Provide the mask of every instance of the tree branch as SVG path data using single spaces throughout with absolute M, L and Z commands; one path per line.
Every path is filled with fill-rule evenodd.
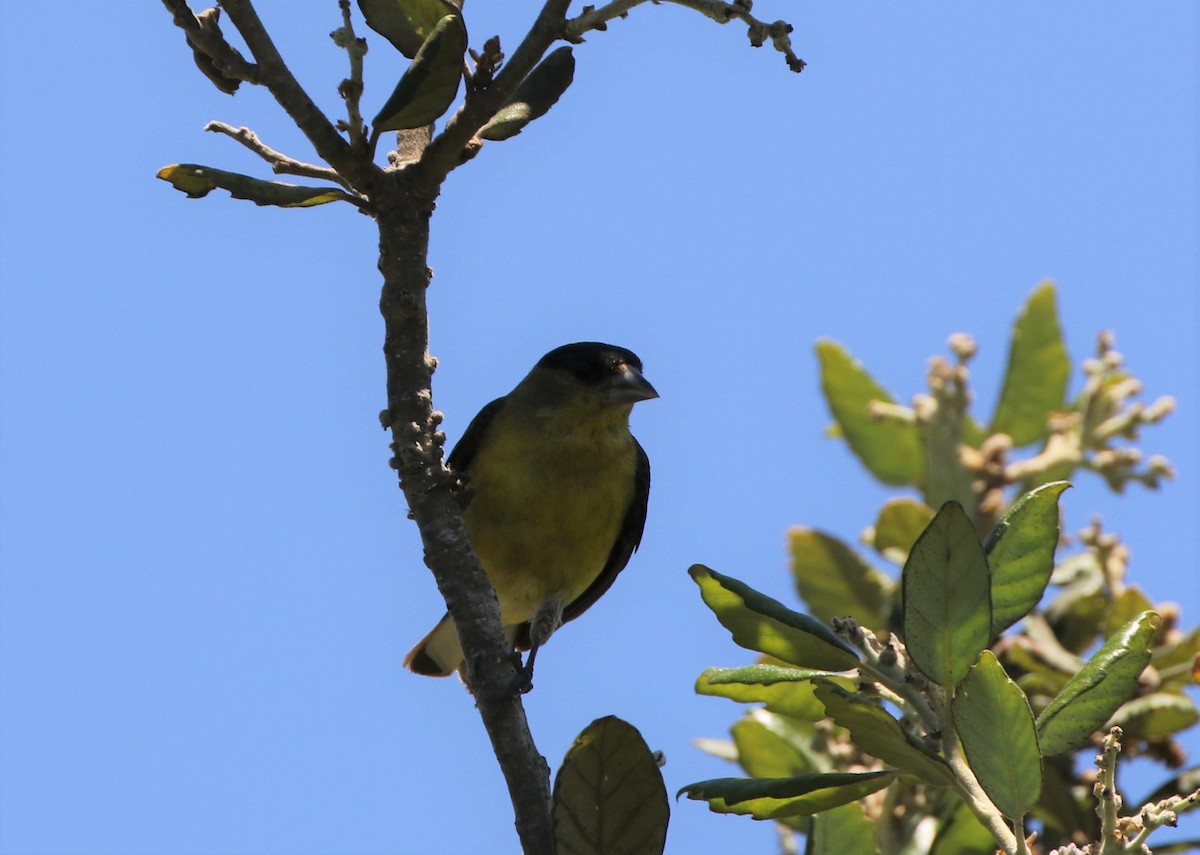
M 412 516 L 421 532 L 425 555 L 457 627 L 467 656 L 467 677 L 509 788 L 524 852 L 553 855 L 554 845 L 548 766 L 535 747 L 516 688 L 518 675 L 501 625 L 497 598 L 466 538 L 456 492 L 457 480 L 442 464 L 443 435 L 436 428 L 442 416 L 432 410 L 431 377 L 435 362 L 429 355 L 426 292 L 431 274 L 427 265 L 429 221 L 444 175 L 455 165 L 465 142 L 500 104 L 537 60 L 554 38 L 545 10 L 535 26 L 539 38 L 526 47 L 522 67 L 508 76 L 510 81 L 475 106 L 471 115 L 480 119 L 455 150 L 443 144 L 445 169 L 421 174 L 398 161 L 386 172 L 374 164 L 364 146 L 347 143 L 290 73 L 249 0 L 223 0 L 223 6 L 255 58 L 253 82 L 265 85 L 345 185 L 368 198 L 380 232 L 381 310 L 385 324 L 384 352 L 387 369 L 387 407 L 380 419 L 392 432 L 393 461 Z M 230 135 L 275 166 L 337 181 L 320 167 L 301 163 L 264 146 L 255 135 L 216 123 L 209 129 Z M 165 0 L 178 25 L 190 33 L 199 26 L 183 0 Z M 568 5 L 561 0 L 547 8 Z
M 554 853 L 554 845 L 548 765 L 535 746 L 516 687 L 517 674 L 509 645 L 503 634 L 496 595 L 468 542 L 455 492 L 458 480 L 442 465 L 442 434 L 436 430 L 442 415 L 433 410 L 430 389 L 435 362 L 428 354 L 426 290 L 431 274 L 426 264 L 432 198 L 425 198 L 421 206 L 383 206 L 377 215 L 380 231 L 380 269 L 385 279 L 379 307 L 385 321 L 388 408 L 380 418 L 393 433 L 393 464 L 422 538 L 426 563 L 433 573 L 467 652 L 467 679 L 509 788 L 524 853 Z M 397 198 L 422 201 L 422 195 L 412 187 L 407 169 L 389 173 Z
M 242 37 L 258 64 L 258 83 L 266 87 L 313 145 L 318 155 L 350 182 L 356 190 L 373 199 L 383 172 L 365 156 L 365 152 L 356 151 L 337 131 L 288 69 L 249 0 L 222 0 L 222 6 Z
M 334 182 L 353 192 L 353 186 L 335 170 L 313 164 L 304 163 L 294 159 L 265 145 L 253 131 L 246 127 L 235 128 L 221 121 L 210 121 L 203 129 L 208 132 L 222 133 L 240 143 L 270 164 L 276 174 L 290 174 Z

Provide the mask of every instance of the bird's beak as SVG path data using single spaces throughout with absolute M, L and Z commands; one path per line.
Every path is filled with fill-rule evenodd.
M 633 403 L 658 397 L 657 391 L 643 376 L 640 371 L 630 365 L 625 365 L 621 373 L 614 378 L 609 386 L 608 399 L 610 403 Z

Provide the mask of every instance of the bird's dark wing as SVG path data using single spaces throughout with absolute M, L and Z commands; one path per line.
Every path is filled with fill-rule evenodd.
M 601 573 L 579 597 L 565 606 L 561 620 L 565 623 L 581 615 L 610 588 L 618 574 L 626 565 L 640 544 L 646 519 L 650 484 L 650 467 L 647 455 L 635 438 L 634 442 L 637 457 L 634 476 L 634 490 L 631 503 L 607 561 Z M 528 641 L 528 626 L 522 626 L 518 635 L 518 641 Z
M 483 437 L 494 418 L 506 401 L 506 397 L 501 397 L 487 404 L 474 418 L 446 460 L 447 466 L 461 474 L 466 473 L 479 448 Z

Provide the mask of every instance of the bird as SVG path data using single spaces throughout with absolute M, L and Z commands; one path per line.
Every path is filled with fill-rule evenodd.
M 470 543 L 497 594 L 504 631 L 515 652 L 530 651 L 522 672 L 526 691 L 532 687 L 532 665 L 539 649 L 562 624 L 580 616 L 608 590 L 641 543 L 648 507 L 651 468 L 645 451 L 630 432 L 629 419 L 634 403 L 658 397 L 658 392 L 643 375 L 641 359 L 627 348 L 599 342 L 576 342 L 550 350 L 508 394 L 487 404 L 473 420 L 445 462 L 465 484 L 464 526 Z M 466 681 L 463 652 L 454 623 L 448 614 L 406 655 L 403 665 L 415 674 L 446 677 L 457 670 Z

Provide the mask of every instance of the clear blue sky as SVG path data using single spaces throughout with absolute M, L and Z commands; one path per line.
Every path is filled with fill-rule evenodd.
M 1071 355 L 1089 354 L 1097 331 L 1110 327 L 1149 398 L 1174 393 L 1180 409 L 1143 444 L 1175 461 L 1180 478 L 1156 495 L 1136 488 L 1117 500 L 1088 478 L 1063 498 L 1067 528 L 1077 531 L 1095 511 L 1132 546 L 1132 578 L 1200 623 L 1197 564 L 1197 9 L 1192 3 L 820 4 L 758 0 L 760 16 L 789 18 L 808 71 L 793 76 L 776 53 L 748 48 L 743 31 L 668 5 L 641 8 L 577 48 L 576 84 L 547 117 L 513 140 L 491 145 L 448 181 L 433 222 L 432 350 L 441 361 L 434 392 L 452 442 L 481 405 L 510 388 L 544 351 L 567 341 L 602 338 L 637 350 L 663 398 L 637 407 L 633 425 L 655 468 L 644 546 L 609 595 L 547 647 L 527 709 L 540 749 L 556 766 L 576 733 L 597 716 L 620 714 L 666 754 L 668 789 L 731 771 L 690 744 L 726 732 L 741 710 L 691 691 L 702 668 L 748 662 L 702 605 L 685 569 L 698 560 L 792 603 L 783 539 L 789 524 L 815 525 L 854 540 L 886 496 L 824 430 L 812 345 L 819 335 L 843 340 L 903 401 L 920 390 L 925 361 L 957 330 L 977 335 L 976 400 L 990 413 L 1014 312 L 1039 280 L 1055 278 Z M 222 96 L 200 76 L 162 5 L 150 1 L 42 12 L 37 4 L 8 3 L 0 20 L 0 238 L 2 286 L 0 736 L 0 850 L 4 853 L 516 853 L 505 793 L 474 709 L 459 685 L 405 674 L 400 658 L 443 611 L 394 481 L 377 415 L 384 403 L 374 226 L 347 206 L 281 212 L 216 195 L 192 202 L 153 177 L 165 163 L 196 162 L 266 175 L 248 151 L 200 129 L 210 118 L 254 127 L 268 144 L 305 159 L 311 152 L 263 91 Z M 330 112 L 346 65 L 326 34 L 338 25 L 336 4 L 260 2 L 260 12 L 301 79 Z M 774 852 L 772 827 L 674 803 L 668 853 Z M 511 51 L 537 5 L 467 3 L 472 45 L 497 32 Z M 381 105 L 403 64 L 372 34 L 366 109 Z

